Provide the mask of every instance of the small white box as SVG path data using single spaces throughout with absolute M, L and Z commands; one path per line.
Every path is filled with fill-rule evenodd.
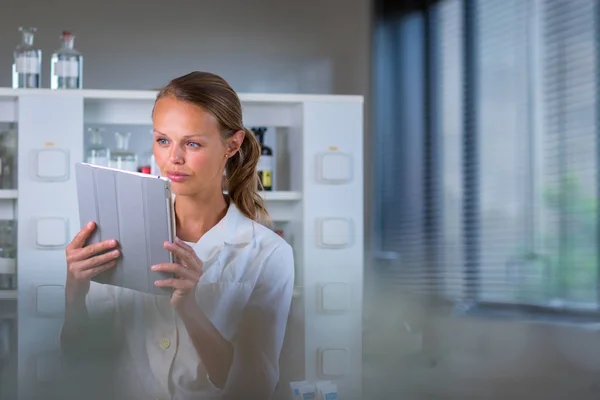
M 352 239 L 352 224 L 350 219 L 344 218 L 322 218 L 318 220 L 318 232 L 317 236 L 318 246 L 325 248 L 344 248 L 350 246 Z
M 47 217 L 45 218 L 39 218 L 36 223 L 36 233 L 35 237 L 36 247 L 44 249 L 52 249 L 64 247 L 68 242 L 68 219 L 57 217 Z
M 324 377 L 338 377 L 346 374 L 346 366 L 348 362 L 347 358 L 348 354 L 347 349 L 342 348 L 319 349 L 320 357 L 320 374 Z
M 65 289 L 63 285 L 41 285 L 36 287 L 36 313 L 41 316 L 59 316 L 64 313 L 65 293 Z
M 324 313 L 341 313 L 349 310 L 351 301 L 350 286 L 348 283 L 340 282 L 333 282 L 329 283 L 321 284 L 320 303 L 320 311 Z
M 317 154 L 317 166 L 316 170 L 317 174 L 317 181 L 329 184 L 342 184 L 350 182 L 352 179 L 352 161 L 350 155 L 339 151 L 332 151 L 328 152 Z
M 55 148 L 46 148 L 37 150 L 36 155 L 36 164 L 35 175 L 38 180 L 47 181 L 63 181 L 68 179 L 69 175 L 69 154 L 67 150 Z

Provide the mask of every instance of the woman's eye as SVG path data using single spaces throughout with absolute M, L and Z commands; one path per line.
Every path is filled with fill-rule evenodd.
M 202 146 L 198 143 L 192 142 L 190 142 L 187 144 L 191 147 L 192 147 L 196 148 Z
M 157 139 L 157 142 L 162 145 L 163 145 L 167 144 L 167 140 L 165 139 Z

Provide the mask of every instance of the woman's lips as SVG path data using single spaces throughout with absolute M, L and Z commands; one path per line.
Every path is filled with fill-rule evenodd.
M 167 177 L 172 181 L 177 182 L 181 182 L 186 180 L 189 176 L 189 175 L 181 173 L 167 173 Z

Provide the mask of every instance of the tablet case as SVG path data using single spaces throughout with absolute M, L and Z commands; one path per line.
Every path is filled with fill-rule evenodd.
M 150 267 L 156 264 L 173 262 L 173 255 L 164 248 L 163 243 L 175 239 L 175 220 L 170 181 L 167 178 L 81 163 L 77 163 L 75 167 L 80 223 L 81 229 L 90 221 L 96 222 L 96 228 L 87 243 L 91 244 L 109 239 L 117 239 L 121 253 L 116 266 L 94 277 L 94 281 L 158 295 L 172 295 L 172 288 L 161 288 L 154 285 L 155 280 L 170 278 L 172 274 L 151 271 Z

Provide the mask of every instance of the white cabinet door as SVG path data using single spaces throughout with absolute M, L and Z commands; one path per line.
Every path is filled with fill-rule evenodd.
M 18 228 L 18 358 L 19 399 L 51 398 L 60 388 L 61 365 L 59 353 L 59 335 L 63 320 L 64 302 L 64 285 L 66 273 L 65 246 L 78 230 L 78 211 L 73 164 L 82 159 L 83 147 L 83 97 L 70 93 L 55 93 L 51 95 L 44 91 L 39 93 L 21 94 L 18 100 L 18 184 L 19 195 L 17 208 Z

